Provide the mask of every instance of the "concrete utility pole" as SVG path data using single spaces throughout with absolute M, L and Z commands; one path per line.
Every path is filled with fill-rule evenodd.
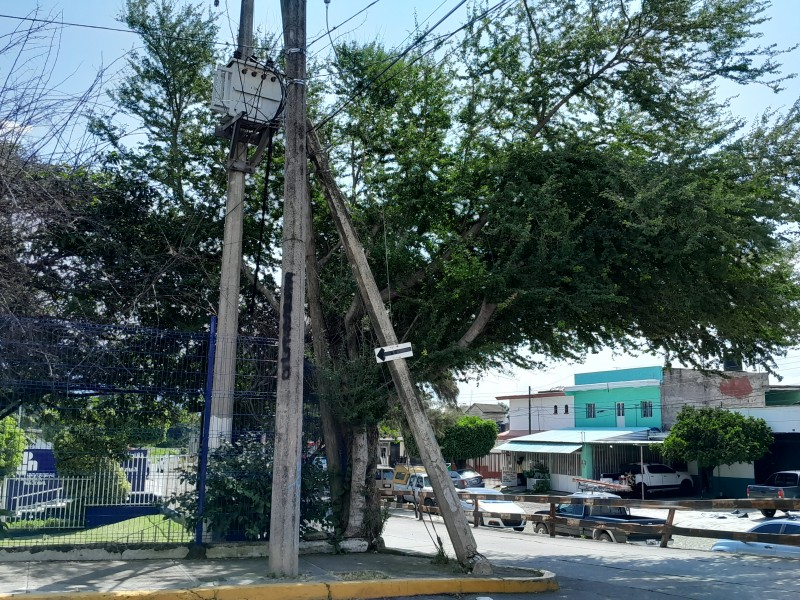
M 491 566 L 487 560 L 479 555 L 475 541 L 438 445 L 405 360 L 401 358 L 387 363 L 410 427 L 430 479 L 443 518 L 459 562 L 477 574 L 491 574 Z M 325 195 L 356 280 L 362 298 L 381 346 L 395 345 L 399 342 L 381 299 L 380 293 L 370 269 L 361 243 L 354 228 L 340 191 L 331 173 L 331 169 L 316 132 L 308 124 L 308 141 L 309 153 L 317 176 L 323 186 Z
M 247 162 L 248 144 L 233 137 L 232 141 L 231 158 L 228 174 L 228 179 L 221 273 L 217 336 L 213 376 L 211 421 L 209 425 L 209 445 L 211 449 L 218 447 L 222 441 L 231 439 L 236 363 L 240 283 L 242 261 L 243 207 L 245 188 L 245 171 L 240 167 Z M 253 16 L 254 0 L 242 0 L 238 41 L 237 55 L 246 58 L 252 54 Z
M 300 500 L 302 425 L 305 281 L 305 260 L 308 219 L 306 128 L 306 54 L 306 0 L 281 0 L 286 60 L 286 135 L 282 274 L 277 396 L 269 552 L 269 568 L 274 575 L 298 576 L 299 560 Z

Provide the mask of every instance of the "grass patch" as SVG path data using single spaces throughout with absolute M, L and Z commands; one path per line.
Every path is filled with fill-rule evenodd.
M 120 544 L 139 544 L 144 543 L 167 544 L 190 543 L 194 538 L 184 527 L 159 515 L 147 515 L 112 524 L 91 529 L 84 529 L 65 532 L 61 530 L 42 530 L 35 532 L 31 530 L 29 535 L 10 538 L 0 538 L 0 547 L 60 545 L 80 545 L 109 543 Z
M 174 447 L 160 448 L 162 447 L 148 447 L 147 450 L 149 459 L 157 459 L 166 456 L 174 456 L 186 454 L 185 449 Z

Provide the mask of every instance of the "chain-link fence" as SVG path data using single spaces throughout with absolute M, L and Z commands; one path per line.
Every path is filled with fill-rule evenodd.
M 277 340 L 239 336 L 233 344 L 218 344 L 212 319 L 209 332 L 183 332 L 0 316 L 0 547 L 27 547 L 47 545 L 182 543 L 222 540 L 260 540 L 268 535 L 276 386 Z M 311 461 L 321 442 L 318 410 L 312 394 L 304 398 L 304 433 L 307 451 L 304 455 L 303 482 L 306 526 L 323 527 L 327 508 L 323 500 L 326 474 Z M 214 351 L 221 346 L 235 353 L 230 389 L 220 391 L 214 384 Z M 219 402 L 215 394 L 227 394 L 227 402 Z

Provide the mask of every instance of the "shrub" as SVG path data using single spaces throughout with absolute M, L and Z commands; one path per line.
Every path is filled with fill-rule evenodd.
M 225 443 L 210 454 L 206 476 L 206 490 L 204 506 L 204 519 L 215 535 L 228 539 L 240 537 L 247 540 L 268 539 L 270 526 L 273 458 L 272 446 L 254 438 L 245 438 L 231 443 Z M 301 536 L 313 529 L 329 527 L 329 502 L 323 498 L 327 477 L 326 471 L 309 462 L 303 463 L 301 473 L 300 532 Z M 169 501 L 172 508 L 182 519 L 188 531 L 193 532 L 198 524 L 198 495 L 197 491 L 172 496 Z M 198 474 L 196 468 L 182 472 L 182 480 L 197 486 Z

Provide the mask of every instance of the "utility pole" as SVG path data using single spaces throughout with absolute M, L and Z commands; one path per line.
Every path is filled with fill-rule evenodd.
M 286 60 L 286 135 L 282 275 L 277 396 L 269 552 L 269 567 L 272 574 L 286 576 L 297 576 L 299 567 L 299 551 L 302 423 L 305 281 L 305 266 L 308 223 L 308 210 L 306 132 L 306 0 L 281 0 Z
M 488 574 L 492 571 L 490 563 L 479 555 L 473 535 L 460 504 L 458 495 L 450 477 L 432 428 L 426 416 L 408 367 L 404 359 L 400 358 L 387 363 L 407 419 L 433 487 L 440 511 L 459 562 L 477 574 Z M 398 344 L 394 329 L 384 307 L 376 282 L 368 264 L 364 251 L 351 220 L 315 130 L 308 124 L 308 149 L 317 177 L 323 185 L 323 189 L 362 298 L 379 341 L 384 347 Z
M 248 144 L 246 140 L 238 139 L 234 132 L 231 137 L 231 159 L 229 163 L 219 300 L 217 337 L 213 375 L 211 422 L 209 424 L 209 445 L 211 449 L 218 447 L 223 440 L 230 440 L 232 431 L 233 393 L 235 382 L 240 287 L 240 277 L 242 262 L 243 210 L 246 170 L 240 166 L 247 162 Z M 242 0 L 236 58 L 248 58 L 252 53 L 252 40 L 254 0 Z
M 530 434 L 532 433 L 531 412 L 531 386 L 528 386 L 528 433 Z

